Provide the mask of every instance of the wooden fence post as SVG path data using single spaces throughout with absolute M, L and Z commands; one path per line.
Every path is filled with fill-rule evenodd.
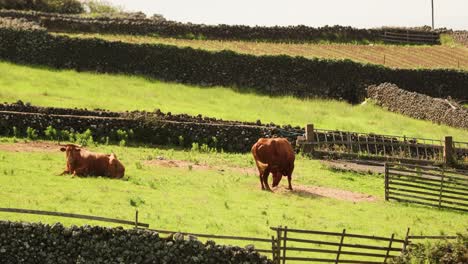
M 389 199 L 389 168 L 387 163 L 384 164 L 384 169 L 385 185 L 385 200 L 388 201 Z
M 282 263 L 285 264 L 286 262 L 286 249 L 287 235 L 287 231 L 288 227 L 286 226 L 285 225 L 283 240 L 283 259 Z
M 312 144 L 311 143 L 315 141 L 314 125 L 312 124 L 307 124 L 306 126 L 305 135 L 306 139 L 306 143 L 304 146 L 304 150 L 303 148 L 304 153 L 309 153 L 313 154 L 314 150 L 314 145 Z
M 445 137 L 444 146 L 444 163 L 446 166 L 450 166 L 453 165 L 453 160 L 454 162 L 453 155 L 453 140 L 452 136 L 447 136 Z
M 136 210 L 135 215 L 135 228 L 138 228 L 138 210 Z
M 343 230 L 341 238 L 340 243 L 337 254 L 335 262 L 335 264 L 339 263 L 339 258 L 340 256 L 343 243 L 346 231 L 346 229 L 343 229 Z
M 273 263 L 277 263 L 277 262 L 276 249 L 277 251 L 275 237 L 273 236 L 271 237 L 272 247 L 272 255 Z
M 389 256 L 393 241 L 394 237 L 394 234 L 392 234 L 389 244 L 386 254 L 384 261 L 384 263 L 387 263 L 387 260 Z
M 409 236 L 410 228 L 408 227 L 407 231 L 403 245 L 402 252 L 401 251 L 402 255 L 406 250 L 406 248 L 409 242 Z
M 275 263 L 280 264 L 281 256 L 281 232 L 282 226 L 279 226 L 277 230 L 277 239 L 276 246 L 277 252 L 276 251 L 277 262 Z

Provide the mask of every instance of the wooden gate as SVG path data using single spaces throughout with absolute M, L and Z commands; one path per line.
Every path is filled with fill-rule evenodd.
M 468 211 L 468 172 L 459 170 L 448 170 L 435 167 L 431 167 L 403 164 L 405 165 L 388 163 L 385 166 L 385 199 L 431 206 L 440 208 L 444 208 L 462 211 Z

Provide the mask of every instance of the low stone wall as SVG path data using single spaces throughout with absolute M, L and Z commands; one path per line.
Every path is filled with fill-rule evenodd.
M 159 233 L 142 230 L 88 226 L 78 227 L 74 226 L 67 228 L 58 223 L 53 225 L 0 221 L 0 262 L 5 264 L 30 263 L 170 263 L 174 264 L 181 263 L 227 263 L 240 264 L 255 263 L 268 264 L 273 262 L 265 257 L 260 255 L 252 248 L 245 249 L 235 246 L 227 246 L 217 245 L 212 241 L 203 243 L 190 236 L 186 241 L 181 236 L 174 240 L 167 240 L 159 237 Z
M 260 120 L 256 122 L 249 122 L 231 121 L 201 116 L 192 116 L 185 114 L 179 114 L 163 113 L 158 109 L 153 112 L 141 111 L 113 112 L 100 109 L 101 110 L 75 109 L 33 106 L 19 101 L 12 104 L 0 104 L 0 127 L 2 134 L 11 135 L 13 126 L 23 131 L 28 127 L 36 129 L 42 137 L 44 130 L 49 126 L 59 130 L 66 130 L 80 133 L 89 128 L 93 133 L 94 140 L 98 140 L 102 137 L 108 137 L 112 140 L 117 140 L 116 131 L 120 129 L 127 131 L 131 129 L 134 133 L 133 140 L 142 143 L 159 144 L 164 145 L 171 144 L 180 145 L 180 135 L 183 139 L 183 147 L 190 147 L 194 142 L 207 144 L 211 147 L 221 148 L 227 151 L 243 152 L 250 151 L 251 146 L 256 142 L 259 137 L 271 137 L 275 136 L 286 137 L 293 143 L 297 136 L 304 134 L 304 129 L 298 126 L 294 127 L 287 125 L 281 127 L 273 123 L 262 124 Z
M 387 108 L 391 111 L 400 113 L 414 118 L 428 120 L 440 124 L 444 124 L 455 127 L 468 129 L 468 111 L 463 107 L 452 101 L 438 98 L 434 98 L 429 96 L 413 92 L 409 92 L 401 89 L 396 85 L 389 83 L 384 83 L 377 86 L 375 85 L 368 87 L 368 97 L 376 101 L 377 104 Z
M 0 130 L 3 134 L 12 135 L 13 131 L 13 127 L 17 127 L 17 132 L 25 135 L 25 131 L 27 127 L 31 127 L 37 131 L 39 136 L 45 136 L 44 132 L 49 125 L 58 130 L 64 130 L 82 133 L 87 129 L 91 130 L 95 140 L 108 137 L 112 140 L 118 140 L 117 135 L 117 130 L 133 131 L 133 140 L 140 143 L 163 145 L 180 145 L 184 147 L 189 147 L 195 142 L 231 152 L 244 152 L 249 151 L 252 145 L 261 137 L 272 137 L 276 132 L 276 128 L 272 128 L 261 126 L 233 125 L 204 123 L 180 122 L 152 119 L 134 119 L 115 117 L 81 116 L 67 115 L 56 115 L 37 113 L 31 113 L 0 111 Z

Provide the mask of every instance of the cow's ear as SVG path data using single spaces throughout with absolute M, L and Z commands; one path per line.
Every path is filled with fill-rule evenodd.
M 62 147 L 61 149 L 60 147 L 60 151 L 64 152 L 65 150 L 66 152 L 66 148 Z
M 75 148 L 75 150 L 79 152 L 80 150 L 81 152 L 81 148 Z

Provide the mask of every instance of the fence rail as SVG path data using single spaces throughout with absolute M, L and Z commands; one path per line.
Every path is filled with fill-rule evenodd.
M 385 42 L 397 43 L 416 44 L 440 44 L 440 35 L 435 32 L 421 32 L 405 31 L 401 32 L 395 31 L 388 31 L 388 30 L 383 33 L 382 37 Z
M 372 236 L 347 233 L 345 228 L 341 233 L 306 230 L 290 229 L 287 227 L 270 228 L 277 233 L 276 243 L 273 245 L 275 253 L 274 261 L 276 264 L 285 263 L 289 260 L 293 261 L 316 262 L 341 263 L 386 263 L 391 258 L 396 257 L 395 252 L 401 252 L 405 247 L 408 239 L 396 239 L 394 233 L 389 237 Z M 320 238 L 311 239 L 309 236 L 319 236 Z M 298 234 L 308 237 L 297 238 Z M 332 246 L 332 248 L 321 248 L 324 246 Z M 308 253 L 308 257 L 304 257 L 304 252 Z M 302 256 L 297 255 L 298 251 Z M 400 247 L 395 245 L 400 243 Z M 322 255 L 314 254 L 315 252 Z M 289 244 L 294 243 L 294 245 Z
M 319 129 L 314 129 L 313 124 L 307 124 L 305 136 L 298 137 L 297 144 L 304 152 L 317 156 L 333 156 L 359 158 L 374 159 L 388 161 L 398 161 L 407 163 L 424 164 L 443 164 L 459 166 L 463 166 L 468 165 L 468 142 L 462 142 L 452 141 L 452 137 L 447 137 L 443 140 L 402 136 L 364 133 L 358 132 L 342 131 Z
M 138 211 L 136 212 L 136 216 L 135 221 L 132 221 L 103 217 L 86 215 L 69 213 L 53 212 L 49 211 L 35 210 L 24 209 L 12 208 L 0 208 L 0 212 L 15 213 L 29 214 L 40 215 L 55 216 L 69 218 L 73 218 L 90 220 L 101 221 L 105 222 L 122 224 L 127 225 L 132 225 L 138 227 L 145 227 L 145 228 L 149 227 L 149 224 L 138 222 Z
M 443 208 L 462 211 L 468 211 L 468 174 L 460 170 L 449 170 L 432 167 L 426 167 L 410 165 L 409 166 L 398 164 L 387 163 L 385 166 L 385 199 L 431 206 L 439 208 Z

